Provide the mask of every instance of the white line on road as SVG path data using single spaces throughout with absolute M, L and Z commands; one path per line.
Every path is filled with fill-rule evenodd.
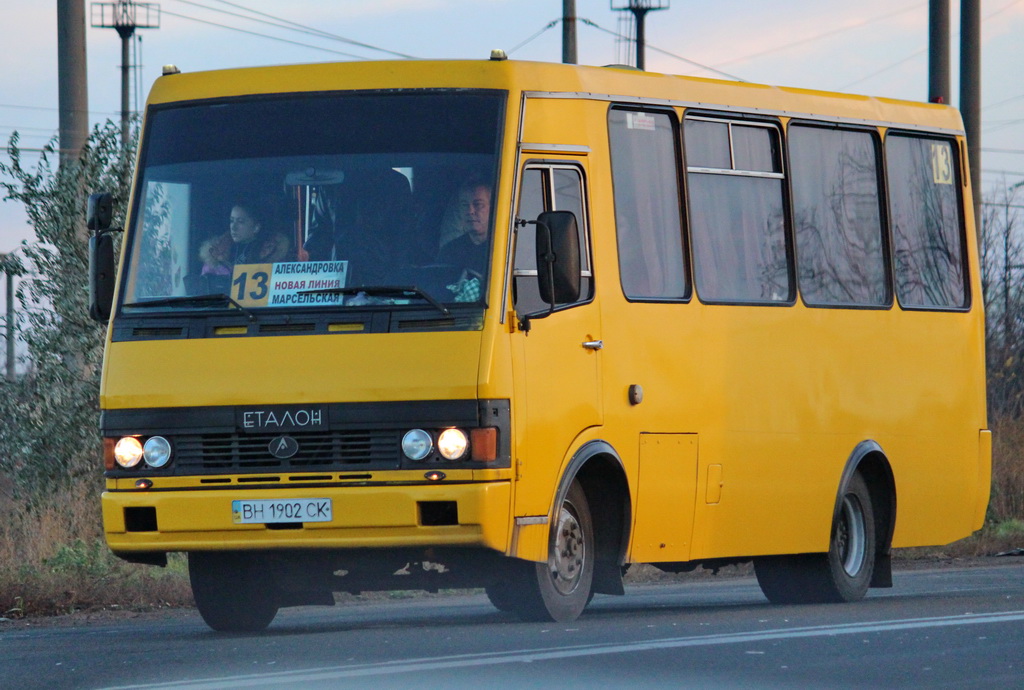
M 109 690 L 136 690 L 164 688 L 190 688 L 204 690 L 311 683 L 353 678 L 515 663 L 525 663 L 591 656 L 790 639 L 898 631 L 905 630 L 1005 623 L 1024 620 L 1024 610 L 999 613 L 981 614 L 830 625 L 673 638 L 626 643 L 609 643 L 541 649 L 444 656 L 310 669 L 275 673 L 251 674 L 165 683 L 123 686 Z

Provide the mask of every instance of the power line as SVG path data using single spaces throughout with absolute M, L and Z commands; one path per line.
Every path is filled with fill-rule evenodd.
M 162 10 L 162 14 L 197 22 L 246 34 L 278 41 L 298 46 L 322 51 L 357 59 L 366 59 L 365 56 L 361 56 L 314 45 L 303 43 L 235 27 L 197 18 L 179 14 L 166 10 Z
M 42 110 L 46 111 L 59 112 L 60 108 L 55 107 L 33 106 L 14 104 L 6 104 L 0 103 L 0 108 L 22 109 L 29 110 Z M 91 115 L 116 115 L 120 113 L 100 111 L 87 111 Z
M 918 9 L 928 3 L 917 3 L 903 9 L 881 15 L 835 29 L 813 36 L 801 39 L 779 46 L 767 49 L 729 60 L 717 64 L 722 66 L 745 61 L 749 59 L 783 51 L 806 43 L 813 42 L 840 33 L 854 29 L 861 28 L 870 24 Z
M 993 169 L 982 169 L 981 173 L 988 175 L 1003 175 L 1020 176 L 1024 176 L 1024 172 L 1018 171 L 999 170 Z
M 910 55 L 881 69 L 867 75 L 843 86 L 838 90 L 844 91 L 855 85 L 863 82 L 899 66 L 916 58 L 928 51 L 926 48 L 917 51 Z
M 1008 103 L 1022 99 L 1024 99 L 1024 93 L 1016 96 L 1008 98 L 998 102 L 984 106 L 982 109 L 989 109 L 999 107 Z
M 1003 121 L 999 124 L 987 127 L 983 127 L 983 131 L 990 132 L 1002 129 L 1008 127 L 1018 125 L 1024 123 L 1024 119 L 1018 119 L 1014 120 Z
M 42 131 L 54 133 L 57 133 L 57 128 L 53 127 L 45 127 L 23 126 L 0 124 L 0 128 L 10 129 L 17 130 L 29 130 Z
M 412 56 L 351 39 L 335 34 L 311 27 L 244 6 L 227 0 L 215 0 L 221 3 L 253 14 L 271 19 L 278 22 L 277 26 L 291 30 L 314 35 L 342 42 L 359 47 L 408 59 L 416 59 Z M 189 0 L 178 0 L 214 11 L 223 12 L 227 11 L 197 4 Z M 254 18 L 241 15 L 235 15 L 254 21 L 263 21 Z
M 725 77 L 732 80 L 743 82 L 748 81 L 741 78 L 711 67 L 667 51 L 647 43 L 646 47 L 655 51 L 677 59 L 691 65 L 699 68 Z M 611 35 L 617 37 L 622 37 L 619 33 L 605 28 L 588 19 L 578 17 L 577 21 Z
M 562 21 L 561 17 L 550 22 L 538 31 L 525 40 L 508 50 L 506 54 L 509 55 L 523 47 L 550 29 L 558 25 Z
M 838 89 L 844 91 L 853 86 L 899 66 L 927 52 L 927 47 L 920 50 L 877 71 L 848 84 Z M 999 14 L 1024 0 L 1014 0 L 1007 5 L 983 18 L 982 23 L 986 22 Z M 918 5 L 892 14 L 898 14 L 922 6 Z M 894 15 L 886 15 L 884 18 Z
M 1024 149 L 1014 149 L 992 148 L 981 148 L 982 152 L 996 153 L 1009 154 L 1024 155 Z
M 993 12 L 984 18 L 986 21 L 999 14 L 1009 9 L 1018 4 L 1023 0 L 1013 0 L 1002 8 Z

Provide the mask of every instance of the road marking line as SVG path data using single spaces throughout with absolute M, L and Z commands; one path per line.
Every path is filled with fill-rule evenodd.
M 932 628 L 1005 623 L 1024 620 L 1024 611 L 1011 611 L 1001 613 L 979 614 L 803 627 L 664 639 L 626 643 L 607 643 L 556 648 L 470 654 L 423 658 L 262 674 L 252 674 L 166 683 L 120 686 L 109 690 L 143 690 L 162 688 L 194 688 L 200 690 L 316 682 L 362 677 L 516 663 L 525 663 L 610 654 L 631 653 L 669 649 L 734 644 L 814 637 L 821 637 Z

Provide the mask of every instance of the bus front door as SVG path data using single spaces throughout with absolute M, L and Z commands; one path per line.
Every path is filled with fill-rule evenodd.
M 514 268 L 515 308 L 521 325 L 529 324 L 528 331 L 518 327 L 513 337 L 515 452 L 513 460 L 516 472 L 515 511 L 519 523 L 540 523 L 540 517 L 548 515 L 568 451 L 577 437 L 588 428 L 600 425 L 603 419 L 600 372 L 601 326 L 599 306 L 593 299 L 583 171 L 578 165 L 545 163 L 525 166 L 517 217 L 533 221 L 545 210 L 570 210 L 576 215 L 581 241 L 581 286 L 579 302 L 551 307 L 542 302 L 538 292 L 535 248 L 536 226 L 519 224 Z

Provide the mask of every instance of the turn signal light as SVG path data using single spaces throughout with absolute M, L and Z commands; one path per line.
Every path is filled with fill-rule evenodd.
M 470 435 L 471 457 L 472 461 L 487 462 L 494 462 L 497 458 L 497 429 L 493 427 L 481 428 L 471 430 Z

